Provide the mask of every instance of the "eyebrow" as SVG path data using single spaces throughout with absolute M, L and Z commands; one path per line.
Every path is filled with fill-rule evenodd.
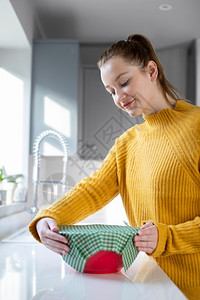
M 129 72 L 124 72 L 122 73 L 121 73 L 115 78 L 115 82 L 123 75 L 127 74 Z M 111 86 L 108 85 L 104 87 L 108 88 Z
M 115 82 L 123 75 L 127 74 L 129 72 L 124 72 L 122 73 L 121 73 L 116 77 Z

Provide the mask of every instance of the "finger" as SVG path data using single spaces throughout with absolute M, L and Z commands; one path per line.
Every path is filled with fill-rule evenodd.
M 54 219 L 48 218 L 47 217 L 46 221 L 49 227 L 49 229 L 55 232 L 59 230 L 59 226 L 58 228 L 57 223 Z
M 69 250 L 70 250 L 68 246 L 61 243 L 56 243 L 46 242 L 45 246 L 51 249 L 57 249 L 55 250 L 59 253 L 65 254 L 68 254 Z
M 155 246 L 155 243 L 151 241 L 137 241 L 135 244 L 136 247 L 139 247 L 152 248 Z
M 155 225 L 151 222 L 147 222 L 143 225 L 142 225 L 140 229 L 149 227 L 150 226 Z
M 143 229 L 147 228 L 154 225 L 152 222 L 149 222 L 145 223 L 145 224 L 141 226 L 140 230 Z
M 158 238 L 158 234 L 157 229 L 152 229 L 154 230 L 149 229 L 151 230 L 146 230 L 139 233 L 134 237 L 134 241 L 139 241 L 139 240 L 143 241 L 152 240 L 157 240 Z
M 59 228 L 58 227 L 54 227 L 51 229 L 54 233 L 55 232 L 59 231 Z
M 65 254 L 69 252 L 69 247 L 67 243 L 69 242 L 66 240 L 62 241 L 64 240 L 59 241 L 61 240 L 57 239 L 58 234 L 54 233 L 49 230 L 51 234 L 50 236 L 51 237 L 42 235 L 41 237 L 41 241 L 43 244 L 45 246 L 53 251 L 57 253 L 65 253 Z M 55 240 L 54 238 L 53 240 L 51 235 L 55 236 Z M 65 238 L 63 237 L 58 237 L 61 238 Z M 55 247 L 56 251 L 54 249 Z
M 141 229 L 140 230 L 138 233 L 139 236 L 146 235 L 153 235 L 157 234 L 157 229 L 155 225 L 152 226 L 147 228 Z
M 68 243 L 68 241 L 66 237 L 60 234 L 55 233 L 58 231 L 59 231 L 59 227 L 57 226 L 57 222 L 53 219 L 49 218 L 47 224 L 48 222 L 49 229 L 54 233 L 50 234 L 50 232 L 48 232 L 48 236 L 49 234 L 51 239 L 52 237 L 52 239 L 60 241 L 64 243 Z
M 139 251 L 140 251 L 144 252 L 148 254 L 152 254 L 154 250 L 155 249 L 147 248 L 140 247 L 136 249 Z
M 59 247 L 53 246 L 55 245 L 48 244 L 44 244 L 46 248 L 47 248 L 52 251 L 58 254 L 63 255 L 63 254 L 66 255 L 68 254 L 69 250 L 70 249 L 66 250 L 65 250 Z
M 152 240 L 143 240 L 139 239 L 141 240 L 135 240 L 134 242 L 134 246 L 138 249 L 139 247 L 152 248 L 152 249 L 156 247 L 156 242 Z
M 151 233 L 147 234 L 143 232 L 142 231 L 139 235 L 139 233 L 134 237 L 134 241 L 145 241 L 154 239 L 155 235 L 156 234 Z
M 54 242 L 58 242 L 64 245 L 68 244 L 68 239 L 64 236 L 54 232 L 50 230 L 46 231 L 41 236 L 41 238 L 42 242 L 49 241 L 53 243 Z
M 149 248 L 141 246 L 140 247 L 136 247 L 137 251 L 141 251 L 146 253 L 149 254 L 153 253 L 154 249 L 155 248 Z
M 50 227 L 50 226 L 54 226 L 52 227 L 55 228 L 55 226 L 54 222 L 51 222 L 51 220 L 49 221 L 47 221 L 43 224 L 38 224 L 38 228 L 39 226 L 41 227 L 38 231 L 41 241 L 42 240 L 46 237 L 53 240 L 57 240 L 64 243 L 68 243 L 68 241 L 66 237 L 51 230 Z

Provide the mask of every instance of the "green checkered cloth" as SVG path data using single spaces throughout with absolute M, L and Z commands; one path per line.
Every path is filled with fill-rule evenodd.
M 115 225 L 110 225 L 96 224 L 92 225 L 60 225 L 58 233 L 65 236 L 68 240 L 69 249 L 70 249 L 67 255 L 62 255 L 65 262 L 81 273 L 84 272 L 85 265 L 88 259 L 95 254 L 101 250 L 106 251 L 113 251 L 120 255 L 122 254 L 122 260 L 125 272 L 129 268 L 135 259 L 138 253 L 137 249 L 133 246 L 133 238 L 138 232 L 140 228 L 138 227 L 125 226 Z

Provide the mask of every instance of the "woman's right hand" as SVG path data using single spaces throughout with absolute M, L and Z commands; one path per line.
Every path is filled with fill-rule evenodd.
M 67 244 L 68 242 L 67 238 L 57 233 L 59 229 L 55 220 L 51 218 L 41 218 L 36 224 L 36 228 L 41 241 L 47 248 L 61 255 L 64 254 L 68 254 L 69 250 L 69 248 Z

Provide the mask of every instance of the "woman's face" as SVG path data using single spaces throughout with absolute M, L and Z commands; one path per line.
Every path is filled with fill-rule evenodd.
M 130 116 L 135 117 L 141 114 L 148 115 L 152 114 L 158 111 L 158 108 L 154 99 L 156 98 L 157 84 L 156 80 L 157 78 L 157 68 L 156 64 L 152 61 L 150 61 L 144 71 L 142 71 L 136 66 L 132 65 L 127 62 L 120 56 L 115 56 L 106 62 L 101 68 L 101 78 L 104 85 L 107 91 L 111 94 L 114 101 L 117 106 L 121 109 L 127 112 Z

